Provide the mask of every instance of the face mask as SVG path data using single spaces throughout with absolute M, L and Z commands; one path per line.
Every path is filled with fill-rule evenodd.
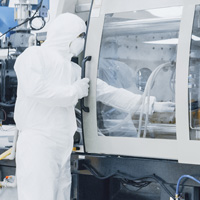
M 70 45 L 70 54 L 71 52 L 74 56 L 78 56 L 83 50 L 84 48 L 84 39 L 82 38 L 76 38 Z

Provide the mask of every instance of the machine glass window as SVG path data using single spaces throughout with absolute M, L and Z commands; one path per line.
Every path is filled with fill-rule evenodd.
M 171 7 L 158 9 L 137 11 L 122 13 L 115 13 L 105 15 L 99 59 L 97 81 L 97 112 L 98 136 L 104 136 L 129 137 L 157 138 L 168 139 L 176 139 L 175 99 L 175 77 L 176 57 L 182 7 Z
M 200 7 L 198 4 L 195 9 L 195 13 L 194 17 L 193 28 L 191 39 L 190 56 L 189 68 L 188 75 L 188 85 L 189 103 L 189 107 L 188 105 L 189 111 L 189 115 L 190 135 L 190 139 L 193 140 L 200 140 Z

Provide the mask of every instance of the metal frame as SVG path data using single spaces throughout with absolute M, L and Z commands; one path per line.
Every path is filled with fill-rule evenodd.
M 192 30 L 195 7 L 196 5 L 200 4 L 200 1 L 194 1 L 194 0 L 190 3 L 188 2 L 183 11 L 183 15 L 180 34 L 179 38 L 178 57 L 182 59 L 177 59 L 177 67 L 176 71 L 177 75 L 176 80 L 177 78 L 176 89 L 176 99 L 177 103 L 176 107 L 177 111 L 177 134 L 179 149 L 178 156 L 179 154 L 179 162 L 183 163 L 200 164 L 200 159 L 198 153 L 200 150 L 200 145 L 199 141 L 195 140 L 190 140 L 189 124 L 188 107 L 188 71 L 190 58 L 189 53 L 190 55 L 190 50 Z
M 179 162 L 195 164 L 200 164 L 200 157 L 196 160 L 200 146 L 198 141 L 190 141 L 189 138 L 188 113 L 188 76 L 189 56 L 191 36 L 195 4 L 200 4 L 200 0 L 192 0 L 188 1 L 184 0 L 166 0 L 162 1 L 158 0 L 151 0 L 147 1 L 143 0 L 139 1 L 135 0 L 130 1 L 128 0 L 95 0 L 91 14 L 91 16 L 86 47 L 85 56 L 92 56 L 91 62 L 88 62 L 86 66 L 86 77 L 90 77 L 90 93 L 85 102 L 86 106 L 90 107 L 90 112 L 88 113 L 83 112 L 83 122 L 85 145 L 85 149 L 87 153 L 107 154 L 114 155 L 122 155 L 138 157 L 156 158 L 178 160 Z M 96 106 L 96 83 L 98 60 L 100 48 L 102 31 L 103 27 L 105 14 L 112 13 L 129 11 L 169 7 L 173 7 L 175 6 L 184 6 L 180 29 L 180 33 L 177 56 L 177 67 L 176 71 L 177 77 L 176 99 L 177 105 L 176 109 L 177 127 L 177 140 L 133 138 L 113 137 L 103 137 L 97 135 Z M 187 146 L 190 149 L 182 149 Z

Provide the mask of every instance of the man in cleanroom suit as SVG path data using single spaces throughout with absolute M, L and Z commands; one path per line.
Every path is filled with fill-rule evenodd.
M 50 25 L 47 34 L 47 40 L 39 47 L 31 47 L 24 51 L 18 58 L 14 67 L 17 75 L 18 83 L 17 99 L 14 116 L 17 128 L 19 129 L 19 138 L 17 144 L 17 155 L 16 159 L 17 171 L 18 200 L 70 200 L 70 188 L 71 184 L 70 163 L 70 156 L 73 144 L 73 136 L 76 129 L 76 121 L 74 108 L 78 100 L 88 95 L 88 78 L 80 79 L 80 73 L 81 71 L 79 66 L 71 62 L 71 58 L 78 55 L 83 49 L 84 43 L 82 36 L 86 31 L 86 27 L 84 21 L 75 15 L 67 13 L 58 16 Z M 140 95 L 136 95 L 122 88 L 115 88 L 99 79 L 97 81 L 97 100 L 114 107 L 128 112 L 140 102 Z M 154 100 L 150 104 L 151 108 L 154 102 Z M 119 97 L 123 96 L 123 102 Z
M 19 136 L 17 144 L 16 169 L 18 193 L 18 200 L 70 200 L 71 173 L 70 172 L 70 156 L 73 146 L 73 136 L 77 128 L 74 108 L 78 100 L 88 95 L 89 79 L 87 78 L 81 80 L 77 80 L 76 70 L 74 70 L 71 60 L 72 56 L 77 55 L 83 50 L 84 40 L 80 34 L 86 31 L 86 27 L 84 21 L 78 17 L 68 13 L 57 17 L 51 24 L 48 30 L 46 41 L 39 47 L 30 47 L 23 52 L 17 59 L 14 68 L 17 74 L 18 84 L 17 99 L 14 116 L 15 121 L 19 132 Z

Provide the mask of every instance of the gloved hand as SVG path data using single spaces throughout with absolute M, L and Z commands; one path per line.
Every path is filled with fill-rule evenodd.
M 72 85 L 76 88 L 78 95 L 78 99 L 82 99 L 84 97 L 88 96 L 89 83 L 89 79 L 88 78 L 85 78 L 78 80 Z
M 155 102 L 154 105 L 154 112 L 174 112 L 175 108 L 175 103 L 169 102 Z

